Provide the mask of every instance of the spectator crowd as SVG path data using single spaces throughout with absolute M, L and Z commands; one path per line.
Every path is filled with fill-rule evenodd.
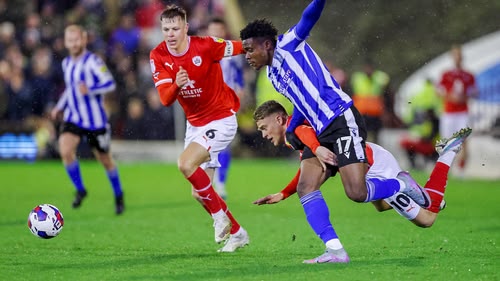
M 64 27 L 70 24 L 81 24 L 88 32 L 88 48 L 103 58 L 113 74 L 117 84 L 116 91 L 105 96 L 105 104 L 115 139 L 146 140 L 172 140 L 176 138 L 175 124 L 182 124 L 174 120 L 174 107 L 163 107 L 151 79 L 149 52 L 163 40 L 159 25 L 159 16 L 167 4 L 174 3 L 187 8 L 190 34 L 204 35 L 207 24 L 212 17 L 224 17 L 224 0 L 126 0 L 122 1 L 72 0 L 65 1 L 47 0 L 26 1 L 14 0 L 0 0 L 0 135 L 7 133 L 34 133 L 40 154 L 46 154 L 56 142 L 58 125 L 48 118 L 49 113 L 63 92 L 64 84 L 61 63 L 66 54 L 63 37 Z M 412 116 L 404 116 L 405 123 L 394 114 L 394 92 L 390 84 L 390 75 L 376 68 L 372 60 L 368 59 L 363 67 L 349 75 L 340 68 L 327 61 L 327 66 L 342 88 L 352 96 L 356 105 L 365 118 L 371 141 L 377 141 L 380 128 L 411 127 L 420 118 L 416 112 L 429 112 L 427 105 L 412 111 Z M 263 70 L 258 75 L 252 71 L 245 71 L 245 94 L 241 95 L 242 107 L 238 115 L 239 131 L 239 143 L 243 146 L 263 145 L 253 123 L 252 115 L 254 108 L 268 99 L 278 99 L 290 113 L 292 109 L 287 100 L 279 100 L 282 96 L 275 93 Z M 412 165 L 414 156 L 418 150 L 413 142 L 405 140 L 402 146 L 408 151 Z M 430 144 L 437 136 L 434 124 L 432 129 L 427 128 L 423 138 Z M 433 105 L 434 97 L 424 99 Z M 423 155 L 432 154 L 428 148 Z M 237 39 L 237 34 L 232 34 L 233 39 Z
M 113 137 L 120 139 L 154 139 L 163 140 L 175 138 L 173 108 L 166 108 L 161 105 L 152 81 L 149 59 L 149 51 L 163 40 L 158 26 L 160 13 L 168 2 L 156 0 L 102 1 L 88 0 L 58 1 L 54 0 L 22 1 L 0 0 L 0 135 L 7 132 L 20 133 L 35 132 L 40 145 L 44 146 L 54 141 L 57 136 L 57 125 L 48 119 L 48 114 L 64 91 L 64 84 L 61 63 L 66 54 L 64 46 L 63 33 L 65 26 L 75 23 L 84 26 L 88 31 L 88 48 L 102 57 L 110 68 L 117 83 L 117 89 L 106 97 L 105 103 L 113 130 Z M 190 32 L 195 33 L 208 21 L 208 15 L 222 15 L 223 8 L 220 1 L 202 0 L 167 1 L 187 7 L 190 24 Z

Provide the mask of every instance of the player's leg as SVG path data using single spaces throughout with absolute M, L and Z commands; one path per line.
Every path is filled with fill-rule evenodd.
M 213 169 L 210 175 L 203 169 L 210 168 L 214 168 L 219 166 L 218 159 L 218 153 L 229 145 L 236 133 L 237 125 L 235 116 L 231 116 L 220 120 L 213 121 L 202 127 L 195 127 L 188 125 L 186 132 L 186 146 L 178 161 L 178 167 L 191 184 L 206 208 L 209 210 L 214 220 L 215 236 L 215 240 L 219 243 L 228 238 L 230 234 L 232 224 L 221 203 L 223 201 L 215 191 L 212 185 Z
M 224 200 L 219 196 L 220 203 L 221 201 L 222 208 L 226 213 L 231 222 L 231 226 L 229 239 L 225 243 L 224 247 L 218 250 L 218 252 L 233 252 L 237 249 L 245 246 L 249 244 L 249 238 L 248 234 L 245 229 L 241 226 L 229 210 Z M 192 187 L 192 195 L 201 205 L 205 209 L 209 215 L 211 215 L 210 211 L 203 201 L 198 193 Z M 208 171 L 214 169 L 207 169 L 207 174 L 213 174 L 213 172 Z
M 440 155 L 432 172 L 425 186 L 425 188 L 429 194 L 431 199 L 431 205 L 428 209 L 424 209 L 417 205 L 409 198 L 406 200 L 396 202 L 403 208 L 405 204 L 407 205 L 415 204 L 415 208 L 411 209 L 411 213 L 406 214 L 398 212 L 403 216 L 406 217 L 419 227 L 431 227 L 434 223 L 440 210 L 443 208 L 442 204 L 446 186 L 448 173 L 451 165 L 455 157 L 466 139 L 471 132 L 471 128 L 464 128 L 459 131 L 454 133 L 450 139 L 444 139 L 437 142 L 436 149 Z M 396 207 L 393 209 L 397 210 L 396 205 L 390 204 Z M 416 214 L 412 220 L 412 214 Z
M 383 212 L 392 209 L 392 207 L 387 203 L 383 200 L 376 200 L 371 202 L 372 204 L 378 212 Z
M 373 143 L 367 143 L 367 153 L 373 160 L 370 168 L 366 175 L 366 179 L 375 178 L 391 178 L 397 176 L 402 170 L 396 158 L 387 150 Z M 418 215 L 420 210 L 424 210 L 409 197 L 405 193 L 398 192 L 395 194 L 382 200 L 372 201 L 372 202 L 379 212 L 393 209 L 400 215 L 411 221 L 415 219 Z
M 218 199 L 220 201 L 222 208 L 230 220 L 231 222 L 231 226 L 229 238 L 225 242 L 224 246 L 217 251 L 220 252 L 232 252 L 249 244 L 249 236 L 245 229 L 241 226 L 229 210 L 223 198 L 219 196 Z M 210 210 L 206 207 L 203 201 L 197 192 L 192 187 L 192 195 L 202 206 L 210 215 Z M 214 171 L 217 169 L 211 168 L 206 168 L 207 175 L 212 179 L 213 179 L 215 175 Z
M 297 191 L 308 222 L 311 227 L 324 243 L 326 247 L 325 253 L 313 259 L 304 261 L 304 263 L 313 263 L 340 262 L 342 263 L 349 262 L 349 258 L 340 241 L 330 221 L 329 210 L 327 205 L 320 190 L 321 184 L 328 178 L 330 174 L 329 170 L 324 171 L 320 163 L 316 157 L 307 158 L 310 150 L 306 148 L 305 155 L 301 163 L 301 172 L 297 187 Z
M 181 154 L 178 160 L 178 167 L 181 172 L 191 184 L 194 190 L 202 201 L 204 206 L 210 211 L 210 213 L 214 220 L 215 236 L 215 240 L 218 244 L 228 238 L 231 226 L 231 222 L 223 210 L 219 200 L 218 201 L 219 196 L 215 191 L 211 183 L 211 180 L 208 175 L 200 165 L 210 160 L 210 155 L 205 147 L 196 142 L 191 142 Z
M 219 197 L 218 198 L 221 204 L 222 208 L 226 213 L 231 221 L 232 225 L 231 227 L 230 234 L 233 235 L 237 233 L 241 228 L 240 224 L 237 221 L 229 210 L 226 203 L 224 199 L 219 195 Z M 205 170 L 207 174 L 212 181 L 213 183 L 213 180 L 216 175 L 215 171 L 218 169 L 214 168 L 206 168 Z M 200 203 L 205 209 L 210 215 L 210 213 L 206 206 L 204 205 L 202 200 L 198 194 L 193 190 L 193 196 L 196 200 L 200 202 Z
M 80 135 L 81 131 L 77 126 L 67 123 L 66 122 L 63 126 L 62 132 L 59 138 L 59 150 L 63 164 L 68 175 L 76 190 L 75 198 L 72 204 L 73 208 L 77 208 L 81 205 L 82 201 L 86 196 L 87 192 L 84 186 L 81 174 L 79 163 L 76 156 L 76 151 L 81 139 Z
M 431 206 L 427 209 L 433 213 L 437 213 L 441 210 L 441 205 L 445 191 L 450 167 L 457 154 L 460 150 L 464 142 L 473 130 L 470 128 L 464 128 L 454 133 L 449 139 L 442 139 L 436 143 L 436 149 L 439 155 L 439 157 L 433 170 L 425 186 L 426 189 L 430 195 L 431 199 Z
M 239 248 L 241 248 L 249 244 L 250 242 L 249 236 L 245 229 L 242 227 L 240 225 L 229 210 L 224 200 L 220 197 L 219 197 L 222 207 L 225 211 L 232 224 L 229 239 L 226 240 L 224 246 L 217 251 L 220 252 L 233 252 Z
M 410 221 L 417 226 L 425 228 L 432 226 L 436 218 L 437 214 L 429 211 L 423 208 L 414 202 L 410 197 L 403 193 L 398 193 L 386 199 L 383 200 L 391 205 L 395 211 L 403 217 Z
M 217 251 L 221 252 L 233 252 L 237 249 L 245 246 L 249 244 L 249 237 L 246 231 L 240 225 L 229 210 L 224 200 L 220 197 L 217 199 L 220 200 L 222 207 L 231 222 L 231 226 L 229 239 L 228 239 L 223 247 Z M 200 195 L 192 187 L 192 195 L 201 205 L 205 209 L 210 216 L 211 213 L 207 206 L 204 203 Z M 206 171 L 208 176 L 213 179 L 215 169 L 211 168 L 207 168 Z
M 432 226 L 436 218 L 437 214 L 429 211 L 423 208 L 414 202 L 410 197 L 403 193 L 399 192 L 394 195 L 390 197 L 383 200 L 374 201 L 372 202 L 378 211 L 381 212 L 386 211 L 392 209 L 402 216 L 410 221 L 416 225 L 424 228 Z
M 115 211 L 118 215 L 123 213 L 124 209 L 124 205 L 123 192 L 118 170 L 116 165 L 112 158 L 110 151 L 111 137 L 111 130 L 109 124 L 105 129 L 94 132 L 88 134 L 87 139 L 89 144 L 93 149 L 94 154 L 97 160 L 102 164 L 105 169 L 107 176 L 112 188 L 114 194 L 115 202 Z
M 416 217 L 411 221 L 416 225 L 422 227 L 431 227 L 437 218 L 438 214 L 442 208 L 443 198 L 445 191 L 450 167 L 458 152 L 461 148 L 465 140 L 471 132 L 471 128 L 464 128 L 454 133 L 450 139 L 443 139 L 437 142 L 436 149 L 439 153 L 439 157 L 433 170 L 425 186 L 425 188 L 429 194 L 431 199 L 431 205 L 427 210 L 420 208 Z
M 94 154 L 95 154 L 96 158 L 102 164 L 105 169 L 107 176 L 112 188 L 115 200 L 115 211 L 117 215 L 122 214 L 125 208 L 124 205 L 124 197 L 120 178 L 117 166 L 116 165 L 113 160 L 110 152 L 103 152 L 96 150 Z
M 361 163 L 354 163 L 341 167 L 339 170 L 346 194 L 350 199 L 356 202 L 369 202 L 387 198 L 400 191 L 408 195 L 415 200 L 419 200 L 418 204 L 425 206 L 428 206 L 430 202 L 428 195 L 415 181 L 410 179 L 406 174 L 406 172 L 401 172 L 397 178 L 373 178 L 365 179 L 363 173 L 363 182 L 360 178 L 365 169 L 365 164 Z M 339 165 L 342 165 L 340 161 L 339 159 Z M 343 158 L 343 156 L 337 158 Z
M 193 198 L 199 202 L 200 204 L 211 217 L 211 213 L 207 206 L 205 205 L 203 200 L 200 195 L 196 192 L 193 186 L 192 185 L 191 191 L 192 189 L 192 194 Z M 213 182 L 214 173 L 214 169 L 210 168 L 206 168 L 205 171 L 212 182 Z
M 224 178 L 221 180 L 224 182 L 227 175 L 227 171 L 230 161 L 230 149 L 229 147 L 236 131 L 232 130 L 236 128 L 236 119 L 233 117 L 229 117 L 219 121 L 222 125 L 218 130 L 221 132 L 225 132 L 218 142 L 212 146 L 210 153 L 212 160 L 204 164 L 208 167 L 212 167 L 212 169 L 206 169 L 212 171 L 211 178 L 214 179 L 214 174 L 213 172 L 222 168 L 220 171 L 224 174 Z M 249 236 L 245 229 L 240 225 L 229 209 L 224 199 L 219 196 L 218 198 L 224 211 L 230 220 L 231 224 L 229 239 L 226 240 L 224 246 L 217 251 L 219 252 L 233 252 L 249 244 L 250 241 Z M 222 159 L 223 163 L 220 162 Z
M 376 209 L 380 212 L 386 211 L 392 209 L 402 216 L 410 221 L 416 225 L 424 228 L 432 226 L 436 218 L 437 214 L 429 211 L 421 207 L 417 204 L 409 197 L 403 193 L 399 192 L 394 195 L 390 197 L 383 200 L 373 201 L 372 202 Z
M 393 178 L 373 178 L 365 179 L 367 157 L 365 153 L 365 145 L 364 141 L 366 134 L 361 116 L 354 106 L 353 106 L 336 119 L 333 122 L 319 137 L 320 143 L 327 142 L 331 143 L 331 148 L 337 156 L 341 178 L 347 196 L 352 200 L 356 202 L 369 202 L 390 197 L 399 191 L 406 193 L 418 203 L 422 205 L 426 205 L 428 201 L 428 196 L 422 188 L 413 182 L 409 182 L 405 179 Z
M 215 170 L 214 181 L 215 187 L 218 194 L 219 194 L 225 201 L 227 196 L 226 185 L 225 187 L 228 172 L 231 161 L 231 152 L 230 147 L 227 147 L 227 148 L 220 152 L 218 156 L 220 167 Z

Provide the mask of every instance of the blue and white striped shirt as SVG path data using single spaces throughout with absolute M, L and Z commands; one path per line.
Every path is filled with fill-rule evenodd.
M 267 74 L 275 89 L 290 100 L 294 106 L 294 111 L 287 131 L 291 132 L 306 119 L 315 130 L 317 135 L 321 134 L 328 125 L 352 105 L 352 100 L 341 88 L 330 73 L 320 58 L 305 40 L 311 29 L 318 19 L 325 4 L 324 0 L 315 0 L 305 10 L 301 19 L 297 25 L 293 27 L 286 33 L 279 36 L 277 42 L 271 66 L 267 66 Z
M 223 75 L 224 82 L 237 93 L 243 89 L 244 85 L 243 69 L 245 62 L 243 56 L 235 56 L 231 57 L 226 57 L 221 59 L 220 63 Z
M 64 111 L 64 121 L 72 123 L 84 129 L 95 130 L 105 128 L 107 123 L 107 116 L 104 109 L 103 102 L 103 95 L 114 90 L 116 85 L 112 75 L 101 58 L 87 50 L 85 53 L 76 60 L 69 56 L 63 60 L 62 66 L 66 88 L 62 96 L 55 107 Z M 88 94 L 82 94 L 79 89 L 80 83 L 84 83 L 88 89 Z

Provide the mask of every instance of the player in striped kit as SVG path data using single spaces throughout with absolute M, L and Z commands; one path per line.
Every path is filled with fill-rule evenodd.
M 431 206 L 426 209 L 422 208 L 405 194 L 399 192 L 390 197 L 372 202 L 378 211 L 385 211 L 392 208 L 399 214 L 420 227 L 432 227 L 444 203 L 443 198 L 446 188 L 448 172 L 455 157 L 472 130 L 468 128 L 463 128 L 456 132 L 448 139 L 443 139 L 436 143 L 436 150 L 440 155 L 425 187 L 431 198 Z M 269 100 L 255 110 L 254 117 L 258 130 L 262 132 L 263 138 L 270 140 L 276 146 L 285 144 L 285 134 L 290 118 L 283 106 L 274 100 Z M 391 153 L 380 146 L 373 143 L 367 142 L 366 148 L 367 160 L 367 169 L 366 178 L 384 178 L 393 177 L 402 171 L 397 161 Z M 302 144 L 310 148 L 318 158 L 325 162 L 329 162 L 329 158 L 334 157 L 333 153 L 326 148 L 321 146 L 312 127 L 306 124 L 296 127 L 295 132 Z M 296 175 L 287 185 L 284 189 L 277 193 L 268 195 L 255 201 L 253 203 L 259 205 L 268 204 L 274 204 L 286 199 L 296 192 L 301 172 L 300 168 Z M 336 176 L 337 166 L 325 166 L 325 177 L 321 180 L 325 181 L 330 177 Z M 303 261 L 307 263 L 320 263 L 333 261 L 326 255 L 313 259 Z M 347 255 L 345 261 L 349 261 Z
M 292 145 L 297 138 L 294 133 L 295 128 L 307 120 L 314 129 L 321 145 L 333 151 L 337 156 L 339 171 L 346 194 L 354 202 L 369 202 L 389 197 L 398 192 L 405 193 L 421 206 L 428 207 L 430 203 L 428 194 L 413 180 L 405 174 L 399 174 L 398 178 L 376 179 L 365 179 L 367 157 L 365 151 L 366 129 L 361 116 L 352 104 L 352 100 L 340 87 L 319 57 L 305 40 L 319 18 L 327 0 L 314 0 L 306 7 L 299 22 L 284 34 L 277 37 L 277 29 L 268 20 L 256 20 L 248 24 L 240 33 L 246 53 L 246 59 L 250 66 L 257 70 L 267 65 L 267 76 L 278 92 L 288 98 L 294 106 L 294 112 L 287 131 L 287 139 Z M 329 219 L 329 211 L 320 190 L 325 171 L 310 149 L 305 147 L 301 163 L 301 174 L 298 183 L 297 190 L 309 224 L 326 245 L 326 252 L 317 259 L 330 262 L 348 262 L 348 257 Z
M 77 192 L 72 207 L 79 208 L 83 199 L 88 195 L 84 186 L 76 153 L 77 148 L 82 138 L 92 147 L 95 157 L 104 167 L 113 190 L 115 198 L 116 214 L 123 214 L 124 208 L 123 193 L 117 167 L 110 154 L 111 131 L 103 104 L 104 95 L 114 90 L 116 86 L 112 75 L 101 58 L 86 49 L 87 39 L 87 33 L 80 25 L 70 25 L 65 28 L 64 43 L 70 55 L 63 60 L 62 65 L 66 87 L 60 99 L 50 114 L 54 120 L 62 118 L 63 122 L 59 139 L 59 149 L 64 166 Z
M 244 61 L 243 56 L 233 56 L 231 57 L 224 57 L 219 62 L 222 70 L 224 82 L 235 91 L 235 92 L 241 99 L 244 93 L 244 82 L 243 73 Z M 218 157 L 219 159 L 220 167 L 215 170 L 214 178 L 215 188 L 218 194 L 225 200 L 227 196 L 226 186 L 225 186 L 231 161 L 231 150 L 229 145 L 227 148 L 220 152 Z M 224 20 L 220 18 L 214 18 L 209 21 L 207 28 L 207 34 L 218 38 L 227 39 L 229 36 L 227 26 Z

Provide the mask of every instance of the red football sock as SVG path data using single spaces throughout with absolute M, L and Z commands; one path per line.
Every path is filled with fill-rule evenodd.
M 202 202 L 200 202 L 202 206 L 206 211 L 210 216 L 211 214 L 211 213 L 207 206 Z
M 226 204 L 224 200 L 219 196 L 219 198 L 221 205 L 222 208 L 225 212 L 231 221 L 232 223 L 232 227 L 230 233 L 230 234 L 234 234 L 240 229 L 240 225 L 239 224 L 228 209 Z M 207 211 L 209 215 L 211 215 L 210 211 L 206 205 L 202 203 L 202 207 Z
M 200 196 L 203 202 L 205 208 L 209 210 L 210 214 L 214 214 L 220 211 L 222 207 L 218 199 L 219 197 L 212 186 L 210 179 L 204 170 L 198 167 L 196 171 L 187 179 L 191 183 L 195 190 Z
M 223 210 L 224 210 L 231 221 L 232 222 L 232 226 L 230 232 L 230 234 L 234 234 L 240 229 L 240 225 L 239 224 L 233 216 L 231 212 L 229 210 L 224 200 L 219 196 L 219 199 Z
M 450 167 L 442 162 L 437 162 L 425 186 L 425 188 L 431 198 L 431 205 L 428 210 L 437 214 L 440 210 L 440 205 L 443 199 L 444 194 L 447 182 L 448 174 Z

